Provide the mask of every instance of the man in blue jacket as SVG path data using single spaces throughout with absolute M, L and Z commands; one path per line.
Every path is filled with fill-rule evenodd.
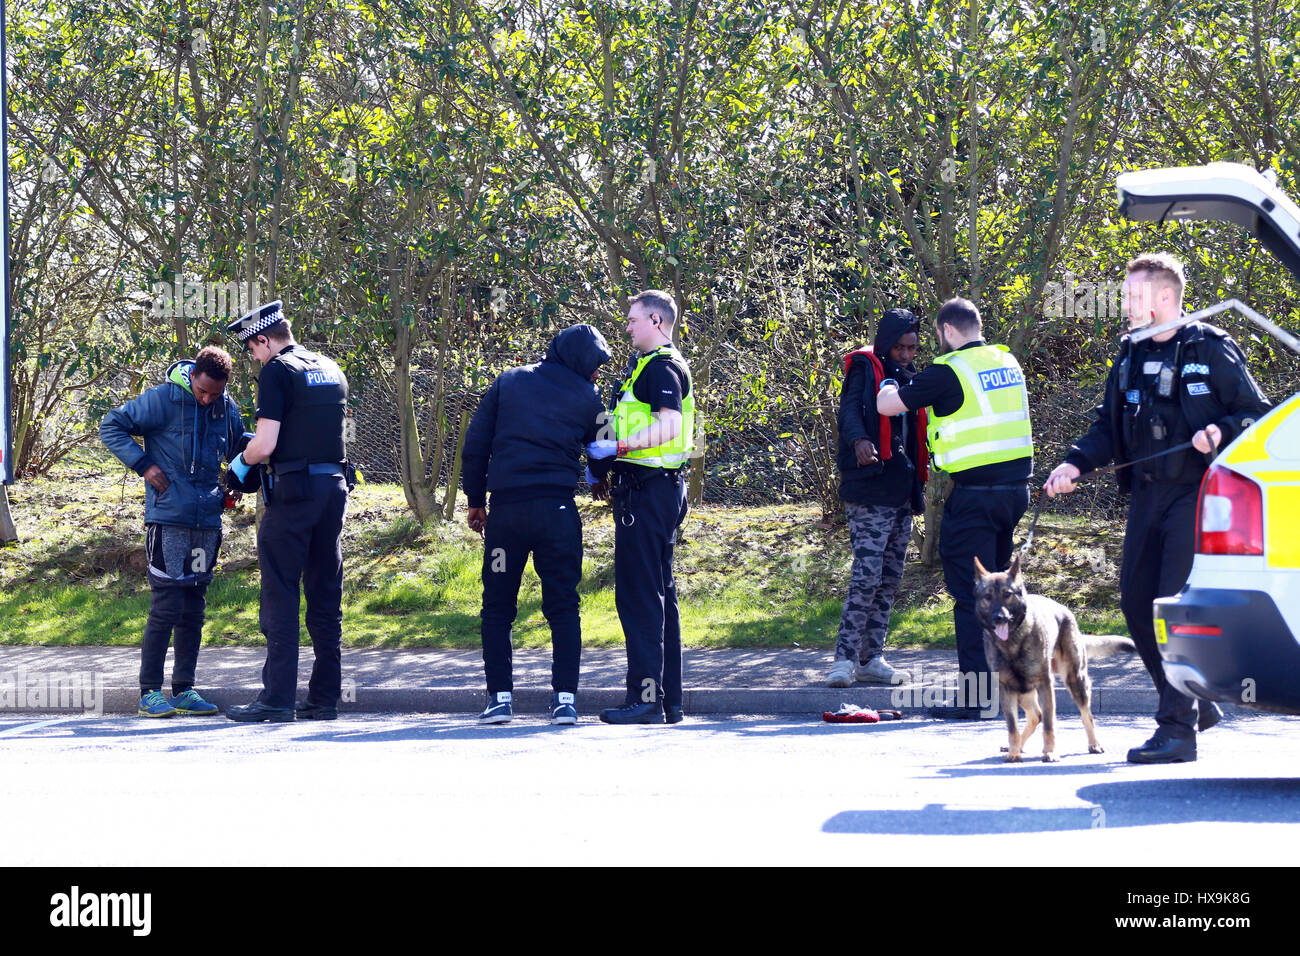
M 551 628 L 553 652 L 551 723 L 563 725 L 577 722 L 576 697 L 581 646 L 578 587 L 582 569 L 582 524 L 574 501 L 584 445 L 596 438 L 606 413 L 595 385 L 601 367 L 612 355 L 599 330 L 581 323 L 562 331 L 551 341 L 543 361 L 505 371 L 488 388 L 468 428 L 462 454 L 462 484 L 468 500 L 468 525 L 484 535 L 482 644 L 489 700 L 479 722 L 504 723 L 512 720 L 512 630 L 523 569 L 530 553 L 542 587 L 542 610 Z M 491 493 L 491 509 L 485 509 L 487 492 Z
M 146 481 L 145 536 L 151 604 L 142 644 L 138 716 L 213 715 L 218 709 L 194 691 L 195 670 L 206 606 L 205 596 L 220 549 L 224 495 L 220 485 L 221 466 L 237 454 L 245 426 L 237 405 L 224 390 L 233 368 L 230 356 L 220 348 L 208 345 L 193 359 L 174 363 L 167 371 L 165 382 L 106 414 L 99 431 L 106 448 Z M 175 645 L 170 701 L 162 692 L 164 662 L 174 631 Z M 135 436 L 145 439 L 142 449 Z

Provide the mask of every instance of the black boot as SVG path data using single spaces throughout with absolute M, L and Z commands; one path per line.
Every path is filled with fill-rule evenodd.
M 296 719 L 313 720 L 332 720 L 337 719 L 337 706 L 311 704 L 307 700 L 296 703 L 294 710 Z
M 1213 727 L 1219 723 L 1223 715 L 1221 709 L 1213 702 L 1202 700 L 1198 702 L 1198 731 L 1203 732 Z
M 1131 749 L 1127 756 L 1128 762 L 1145 764 L 1183 762 L 1193 762 L 1198 757 L 1195 736 L 1186 738 L 1169 736 L 1162 728 L 1157 730 L 1153 737 L 1140 747 Z
M 249 704 L 232 706 L 227 709 L 227 715 L 229 719 L 241 722 L 289 722 L 295 719 L 294 711 L 289 708 L 278 708 L 267 706 L 258 699 Z

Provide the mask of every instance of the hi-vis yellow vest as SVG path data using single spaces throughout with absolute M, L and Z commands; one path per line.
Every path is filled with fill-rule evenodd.
M 956 413 L 939 417 L 932 407 L 927 436 L 931 453 L 938 467 L 950 473 L 1031 456 L 1033 449 L 1027 390 L 1019 363 L 1004 345 L 985 345 L 951 352 L 935 357 L 934 362 L 948 366 L 956 373 L 963 389 L 963 403 Z
M 632 462 L 638 465 L 671 469 L 680 467 L 687 462 L 693 449 L 694 421 L 694 395 L 689 368 L 680 353 L 670 345 L 664 345 L 642 356 L 622 386 L 620 398 L 614 409 L 615 437 L 621 441 L 651 424 L 654 410 L 651 405 L 636 400 L 633 390 L 636 381 L 649 362 L 661 355 L 669 355 L 686 375 L 686 391 L 682 399 L 682 422 L 680 435 L 673 440 L 651 448 L 632 451 L 616 460 Z

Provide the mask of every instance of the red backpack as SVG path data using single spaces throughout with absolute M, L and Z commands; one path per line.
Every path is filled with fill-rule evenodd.
M 918 475 L 923 484 L 928 478 L 928 448 L 924 437 L 927 431 L 928 423 L 927 409 L 923 407 L 916 410 L 916 445 L 914 462 L 916 466 Z M 849 353 L 844 356 L 844 372 L 847 377 L 854 356 L 865 356 L 874 372 L 876 392 L 879 392 L 881 382 L 885 377 L 883 365 L 870 346 Z M 879 451 L 882 462 L 892 456 L 892 430 L 889 416 L 879 415 Z

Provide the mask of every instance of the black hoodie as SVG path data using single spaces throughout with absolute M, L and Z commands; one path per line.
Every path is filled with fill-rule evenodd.
M 484 507 L 489 490 L 496 500 L 507 501 L 538 497 L 571 496 L 577 488 L 584 445 L 596 438 L 604 408 L 590 374 L 610 359 L 611 353 L 601 333 L 591 325 L 579 324 L 562 331 L 552 340 L 542 362 L 507 370 L 495 380 L 483 397 L 467 431 L 462 456 L 462 484 L 470 507 Z
M 854 442 L 865 437 L 879 448 L 880 427 L 875 397 L 878 386 L 872 366 L 864 356 L 855 356 L 846 375 L 838 417 L 839 444 L 837 460 L 841 474 L 839 493 L 842 500 L 854 504 L 899 507 L 910 504 L 915 514 L 923 508 L 920 484 L 906 448 L 912 447 L 915 440 L 916 416 L 914 412 L 891 418 L 891 458 L 864 467 L 857 465 Z M 890 309 L 882 316 L 872 350 L 882 363 L 886 376 L 895 378 L 901 385 L 909 383 L 916 372 L 915 365 L 901 366 L 889 358 L 889 351 L 906 332 L 919 332 L 920 320 L 907 309 Z

